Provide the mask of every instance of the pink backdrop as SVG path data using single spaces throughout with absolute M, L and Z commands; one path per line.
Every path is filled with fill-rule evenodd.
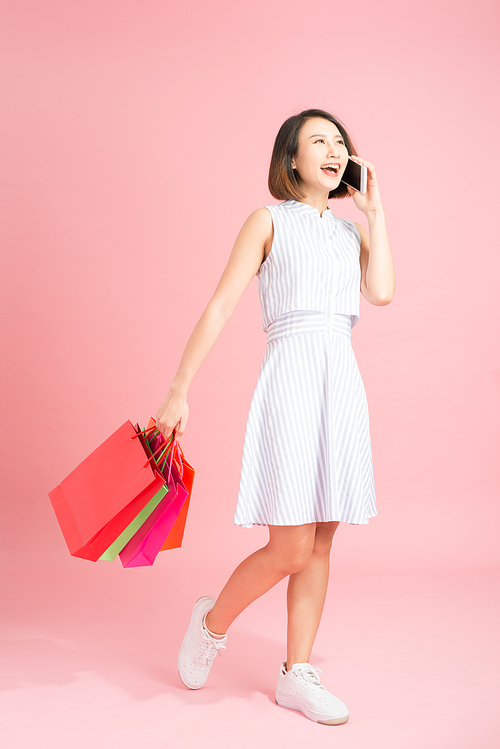
M 373 307 L 363 299 L 352 341 L 368 396 L 379 517 L 363 527 L 342 526 L 334 543 L 337 569 L 366 571 L 487 569 L 498 566 L 500 363 L 498 342 L 500 257 L 496 240 L 498 145 L 499 5 L 489 0 L 362 1 L 352 4 L 271 0 L 201 2 L 14 0 L 3 3 L 0 20 L 2 248 L 3 396 L 1 552 L 9 572 L 5 593 L 26 613 L 30 600 L 18 594 L 20 580 L 31 592 L 41 584 L 56 587 L 50 606 L 60 609 L 67 586 L 110 585 L 155 593 L 175 569 L 180 576 L 204 560 L 215 593 L 237 561 L 266 540 L 266 529 L 245 530 L 232 526 L 246 417 L 265 346 L 254 280 L 190 390 L 191 416 L 182 447 L 198 472 L 183 550 L 162 555 L 153 570 L 129 571 L 70 558 L 46 494 L 125 419 L 146 423 L 165 395 L 188 336 L 217 284 L 240 226 L 253 209 L 274 202 L 267 190 L 268 163 L 276 131 L 287 116 L 312 106 L 336 113 L 353 133 L 360 155 L 376 164 L 397 272 L 396 295 L 388 307 Z M 335 213 L 367 224 L 349 201 L 330 203 Z

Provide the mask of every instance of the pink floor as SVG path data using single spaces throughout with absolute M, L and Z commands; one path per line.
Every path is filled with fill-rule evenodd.
M 208 567 L 197 574 L 182 567 L 182 555 L 168 551 L 148 570 L 122 570 L 118 562 L 96 565 L 72 558 L 60 569 L 17 570 L 15 586 L 7 583 L 2 602 L 5 624 L 1 642 L 0 700 L 1 746 L 7 749 L 41 748 L 110 749 L 177 747 L 320 747 L 406 749 L 494 749 L 500 745 L 499 573 L 486 570 L 365 572 L 337 568 L 333 562 L 329 598 L 312 660 L 321 670 L 324 683 L 350 707 L 350 722 L 337 728 L 314 724 L 300 714 L 275 706 L 273 693 L 279 664 L 284 657 L 284 583 L 249 608 L 233 626 L 227 651 L 215 662 L 207 687 L 194 693 L 184 688 L 177 677 L 176 656 L 196 596 L 216 593 L 225 573 Z

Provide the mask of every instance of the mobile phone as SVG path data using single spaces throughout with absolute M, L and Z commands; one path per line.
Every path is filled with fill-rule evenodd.
M 341 180 L 341 181 L 350 186 L 360 193 L 365 194 L 367 189 L 367 169 L 365 166 L 361 165 L 349 158 Z

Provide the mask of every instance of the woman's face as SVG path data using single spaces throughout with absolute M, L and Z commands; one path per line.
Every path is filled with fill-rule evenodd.
M 348 151 L 343 139 L 337 127 L 329 121 L 322 118 L 311 118 L 306 121 L 299 132 L 299 144 L 297 154 L 292 160 L 292 165 L 295 169 L 300 187 L 306 192 L 307 196 L 318 195 L 336 189 L 339 185 L 348 160 Z

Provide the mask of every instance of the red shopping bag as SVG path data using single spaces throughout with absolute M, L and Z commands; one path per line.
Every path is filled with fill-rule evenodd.
M 128 420 L 66 477 L 49 495 L 53 507 L 70 552 L 74 556 L 96 561 L 102 555 L 165 484 L 165 479 L 153 464 L 146 462 L 148 457 L 135 428 Z

